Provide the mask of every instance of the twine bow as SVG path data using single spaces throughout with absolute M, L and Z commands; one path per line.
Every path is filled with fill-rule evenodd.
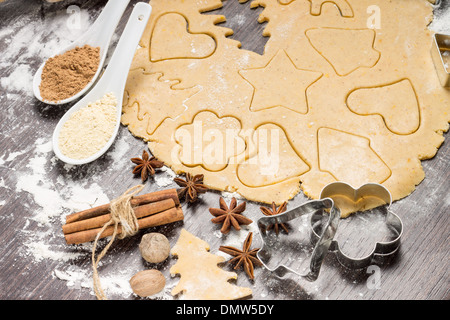
M 94 292 L 99 300 L 108 300 L 101 286 L 97 268 L 100 261 L 106 254 L 116 237 L 116 236 L 120 239 L 136 234 L 139 229 L 138 221 L 130 202 L 131 199 L 144 188 L 144 185 L 138 185 L 129 189 L 122 195 L 110 202 L 110 207 L 111 219 L 106 223 L 104 225 L 95 238 L 94 245 L 92 250 L 93 282 Z M 110 240 L 103 250 L 101 251 L 96 260 L 95 255 L 97 244 L 99 238 L 106 228 L 113 224 L 114 226 L 114 230 Z M 117 235 L 119 230 L 119 223 L 122 231 Z

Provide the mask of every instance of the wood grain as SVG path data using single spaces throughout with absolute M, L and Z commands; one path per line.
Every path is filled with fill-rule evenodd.
M 90 247 L 64 247 L 60 221 L 66 212 L 56 212 L 53 220 L 45 224 L 35 218 L 46 204 L 39 204 L 31 193 L 18 188 L 18 181 L 28 181 L 38 187 L 44 182 L 34 181 L 28 166 L 32 161 L 37 139 L 49 139 L 58 120 L 70 106 L 48 107 L 22 91 L 6 92 L 0 86 L 0 160 L 0 227 L 0 300 L 47 300 L 96 299 L 89 288 L 67 286 L 67 282 L 55 276 L 55 272 L 74 267 L 91 270 Z M 279 279 L 262 268 L 255 268 L 255 282 L 250 282 L 240 270 L 237 285 L 252 287 L 254 293 L 252 299 L 256 300 L 275 299 L 337 299 L 341 300 L 360 299 L 449 299 L 449 253 L 450 249 L 449 180 L 450 147 L 446 140 L 434 159 L 423 161 L 426 178 L 412 195 L 393 204 L 393 209 L 404 221 L 404 232 L 400 252 L 386 264 L 378 268 L 380 284 L 377 288 L 372 287 L 373 274 L 367 270 L 347 270 L 338 263 L 333 254 L 328 254 L 318 280 L 311 283 L 291 275 L 284 279 Z M 127 153 L 123 154 L 121 162 L 116 163 L 112 154 L 119 153 L 123 145 L 116 143 L 112 150 L 93 164 L 74 168 L 67 167 L 49 155 L 46 174 L 61 191 L 59 197 L 66 197 L 64 182 L 84 186 L 89 182 L 96 183 L 111 199 L 140 181 L 132 175 L 129 158 L 140 155 L 146 146 L 144 142 L 132 137 L 126 128 L 121 127 L 117 140 L 128 144 Z M 210 223 L 211 216 L 207 209 L 218 206 L 219 193 L 207 192 L 196 205 L 183 205 L 185 221 L 162 227 L 149 228 L 146 232 L 163 232 L 174 246 L 182 227 L 210 243 L 212 251 L 217 249 L 225 239 L 218 236 L 219 226 Z M 98 0 L 61 2 L 52 5 L 43 1 L 10 0 L 0 4 L 0 23 L 2 32 L 25 16 L 44 21 L 54 18 L 53 12 L 66 10 L 68 5 L 77 5 L 94 19 L 106 2 Z M 238 1 L 226 0 L 225 7 L 209 14 L 226 14 L 227 20 L 224 26 L 232 27 L 235 31 L 233 38 L 242 41 L 243 48 L 262 53 L 267 39 L 261 36 L 264 26 L 255 22 L 260 10 L 250 10 L 250 2 L 241 5 Z M 142 268 L 150 267 L 139 259 L 138 245 L 141 238 L 137 236 L 117 241 L 105 260 L 105 264 L 101 269 L 101 275 L 110 275 L 119 270 L 125 270 L 134 264 Z M 66 252 L 81 253 L 76 258 L 65 263 L 44 254 L 42 260 L 36 262 L 26 248 L 32 234 L 46 231 L 49 241 Z M 36 71 L 43 57 L 24 60 L 19 54 L 10 65 L 0 64 L 0 78 L 8 77 L 20 64 L 26 64 Z M 245 214 L 255 221 L 261 216 L 258 203 L 248 203 Z M 0 36 L 0 46 L 2 54 L 9 51 L 7 39 L 11 37 L 10 33 Z M 157 267 L 170 279 L 168 271 L 174 260 L 169 259 Z M 125 14 L 116 32 L 120 33 L 135 1 L 131 1 L 130 7 Z M 304 202 L 306 198 L 300 194 L 290 202 L 288 208 Z M 153 181 L 148 181 L 145 193 L 160 189 Z M 112 296 L 117 299 L 138 299 L 133 296 L 126 297 Z M 13 161 L 5 161 L 13 153 L 17 153 Z M 44 46 L 48 39 L 39 39 Z M 255 237 L 254 246 L 261 245 Z M 248 19 L 242 24 L 242 14 Z M 11 32 L 18 34 L 19 28 Z M 177 186 L 173 184 L 166 188 Z

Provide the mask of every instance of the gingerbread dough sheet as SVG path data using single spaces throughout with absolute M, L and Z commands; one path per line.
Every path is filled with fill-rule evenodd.
M 290 199 L 302 190 L 309 198 L 318 198 L 324 185 L 336 181 L 344 181 L 356 188 L 367 182 L 381 183 L 390 190 L 395 200 L 408 196 L 424 178 L 421 161 L 433 157 L 443 142 L 450 118 L 450 91 L 440 85 L 430 54 L 433 33 L 426 28 L 432 18 L 432 7 L 427 0 L 337 0 L 333 1 L 301 0 L 255 0 L 250 5 L 264 7 L 258 21 L 268 21 L 263 35 L 269 37 L 263 56 L 240 48 L 240 43 L 227 37 L 233 32 L 219 25 L 226 17 L 203 13 L 223 6 L 219 0 L 152 0 L 153 12 L 134 59 L 126 87 L 122 121 L 134 135 L 148 141 L 151 152 L 178 173 L 204 174 L 206 184 L 213 189 L 239 193 L 249 200 L 280 203 Z

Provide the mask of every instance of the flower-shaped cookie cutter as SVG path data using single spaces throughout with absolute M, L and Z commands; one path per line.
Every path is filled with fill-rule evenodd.
M 392 197 L 389 191 L 382 185 L 374 183 L 369 183 L 364 185 L 357 189 L 346 183 L 342 182 L 336 182 L 325 186 L 321 192 L 320 198 L 326 199 L 338 196 L 343 196 L 355 202 L 359 199 L 363 199 L 369 197 L 374 197 L 381 200 L 386 204 L 377 206 L 376 209 L 385 214 L 385 222 L 387 226 L 395 236 L 391 241 L 381 242 L 376 242 L 372 251 L 367 255 L 361 258 L 355 258 L 343 253 L 337 240 L 332 240 L 329 246 L 329 250 L 336 253 L 338 261 L 344 266 L 353 269 L 360 269 L 365 268 L 372 264 L 375 258 L 380 257 L 386 257 L 395 253 L 398 249 L 400 245 L 400 241 L 403 231 L 403 224 L 400 218 L 389 209 L 392 203 Z M 321 230 L 328 227 L 322 224 L 324 212 L 317 211 L 312 215 L 311 220 L 312 233 L 316 241 L 320 242 L 322 237 Z
M 340 210 L 334 205 L 334 201 L 330 198 L 318 200 L 312 200 L 283 213 L 277 215 L 261 217 L 257 222 L 263 244 L 262 248 L 257 252 L 257 256 L 265 268 L 270 271 L 275 273 L 277 276 L 282 277 L 289 272 L 296 274 L 309 281 L 314 281 L 318 278 L 322 263 L 325 257 L 328 252 L 336 231 L 340 217 Z M 304 273 L 298 272 L 282 264 L 280 264 L 273 268 L 270 268 L 267 262 L 272 258 L 272 247 L 266 242 L 267 238 L 266 231 L 269 226 L 277 223 L 279 224 L 287 222 L 307 214 L 318 215 L 325 211 L 328 213 L 328 221 L 319 234 L 315 233 L 317 237 L 309 264 L 309 270 Z

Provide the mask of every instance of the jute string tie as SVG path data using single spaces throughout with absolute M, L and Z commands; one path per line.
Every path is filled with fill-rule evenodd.
M 123 195 L 111 201 L 110 206 L 110 210 L 111 218 L 102 228 L 98 233 L 95 239 L 92 251 L 93 281 L 94 292 L 99 300 L 108 300 L 101 286 L 97 268 L 100 260 L 104 257 L 117 236 L 120 239 L 136 234 L 139 229 L 138 219 L 137 219 L 130 201 L 133 197 L 143 189 L 145 185 L 137 185 L 125 191 Z M 95 254 L 98 241 L 101 235 L 110 225 L 115 226 L 110 240 L 97 257 L 95 259 Z M 119 234 L 119 224 L 121 229 Z

